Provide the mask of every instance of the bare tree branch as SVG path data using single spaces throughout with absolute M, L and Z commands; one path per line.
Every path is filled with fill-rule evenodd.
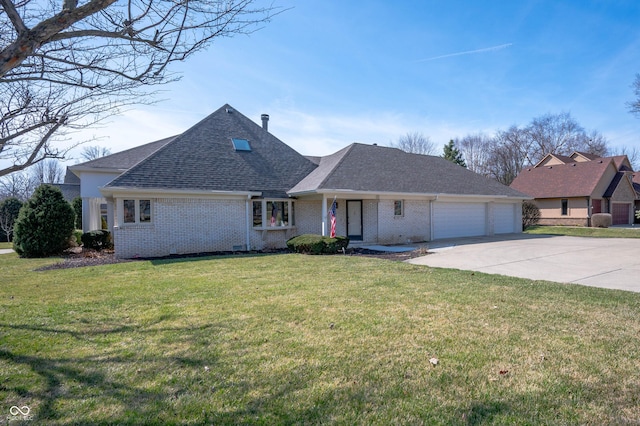
M 635 100 L 627 103 L 630 112 L 640 118 L 640 74 L 636 74 L 634 82 L 631 86 L 636 97 Z
M 410 153 L 429 155 L 433 155 L 436 151 L 435 145 L 428 136 L 426 136 L 419 132 L 415 132 L 411 133 L 408 133 L 398 139 L 397 143 L 392 143 L 391 146 Z
M 0 176 L 25 168 L 45 158 L 57 158 L 65 153 L 58 145 L 64 141 L 69 130 L 86 128 L 118 112 L 125 105 L 152 103 L 153 87 L 177 80 L 178 76 L 170 72 L 172 62 L 185 60 L 194 53 L 206 48 L 217 38 L 251 33 L 283 10 L 270 6 L 256 6 L 257 0 L 88 0 L 79 4 L 77 0 L 63 0 L 63 9 L 57 10 L 56 3 L 37 0 L 0 0 L 0 146 L 0 159 L 11 160 L 11 165 L 0 170 Z

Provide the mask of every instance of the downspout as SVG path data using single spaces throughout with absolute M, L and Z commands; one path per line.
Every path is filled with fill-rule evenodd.
M 591 201 L 590 196 L 588 196 L 586 197 L 587 201 L 587 227 L 591 227 L 591 220 L 592 214 Z
M 250 207 L 251 195 L 249 194 L 245 203 L 246 205 L 246 249 L 247 251 L 251 251 L 250 235 L 251 225 L 251 214 Z

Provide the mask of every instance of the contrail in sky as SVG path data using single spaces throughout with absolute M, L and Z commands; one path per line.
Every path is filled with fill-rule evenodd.
M 509 43 L 496 46 L 468 51 L 454 53 L 442 55 L 420 60 L 414 62 L 423 62 L 452 57 L 465 55 L 472 54 L 489 52 L 504 49 L 513 45 L 513 43 Z

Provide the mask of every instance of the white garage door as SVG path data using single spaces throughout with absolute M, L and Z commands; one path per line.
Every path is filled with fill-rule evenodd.
M 433 239 L 437 239 L 485 235 L 486 221 L 486 207 L 484 203 L 454 203 L 434 202 L 433 207 Z
M 512 233 L 517 232 L 515 228 L 516 226 L 515 218 L 516 206 L 515 204 L 494 204 L 494 233 L 497 234 Z

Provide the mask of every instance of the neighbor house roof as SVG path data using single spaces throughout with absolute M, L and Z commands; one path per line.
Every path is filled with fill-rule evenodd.
M 440 157 L 407 153 L 396 148 L 355 143 L 333 154 L 322 158 L 318 167 L 290 190 L 289 194 L 293 195 L 317 192 L 346 191 L 411 193 L 420 194 L 436 194 L 498 196 L 528 198 L 527 196 L 496 181 L 482 176 Z
M 576 151 L 574 151 L 570 156 L 570 158 L 574 161 L 590 161 L 601 158 L 599 157 L 601 156 L 594 154 Z M 579 158 L 582 157 L 580 160 L 576 160 L 576 158 Z
M 121 188 L 212 191 L 251 191 L 262 192 L 263 196 L 276 197 L 286 197 L 286 191 L 318 167 L 257 124 L 227 104 L 222 107 L 183 133 L 175 137 L 159 149 L 108 184 L 106 188 Z M 248 146 L 235 148 L 232 139 L 241 139 L 248 142 Z
M 540 167 L 546 165 L 550 163 L 554 164 L 565 163 L 572 163 L 576 161 L 571 157 L 553 153 L 548 153 L 533 167 Z
M 586 196 L 590 196 L 600 181 L 608 167 L 615 167 L 612 158 L 580 162 L 575 162 L 550 166 L 534 167 L 523 169 L 510 186 L 515 189 L 536 198 L 552 198 Z

